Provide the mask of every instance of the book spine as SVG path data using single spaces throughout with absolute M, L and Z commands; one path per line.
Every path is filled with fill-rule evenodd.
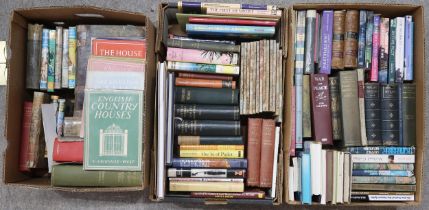
M 43 90 L 47 90 L 48 86 L 48 72 L 49 52 L 49 29 L 43 29 L 42 32 L 42 48 L 41 55 L 40 74 L 40 89 Z
M 172 167 L 177 168 L 229 168 L 246 169 L 248 165 L 248 160 L 246 159 L 200 159 L 180 158 L 173 158 L 172 161 Z
M 324 144 L 333 144 L 332 135 L 332 123 L 322 123 L 331 120 L 331 112 L 330 108 L 331 106 L 330 102 L 328 78 L 327 74 L 311 74 L 311 95 L 312 109 L 313 127 L 314 133 L 313 137 L 315 141 L 319 141 Z
M 403 83 L 402 94 L 402 107 L 403 105 L 402 111 L 403 127 L 402 125 L 403 135 L 403 145 L 406 146 L 411 146 L 416 145 L 416 85 L 414 84 L 407 84 Z
M 190 168 L 192 169 L 174 168 L 169 168 L 167 173 L 169 178 L 170 177 L 179 177 L 206 178 L 245 178 L 246 176 L 246 170 L 242 169 L 212 169 L 214 168 L 208 169 L 198 169 Z
M 301 192 L 301 202 L 304 204 L 311 204 L 312 200 L 311 183 L 311 173 L 310 168 L 311 163 L 310 158 L 310 154 L 304 154 L 306 153 L 302 154 L 301 176 L 302 182 L 301 180 L 302 185 Z
M 291 115 L 292 117 L 291 122 L 291 136 L 290 151 L 289 155 L 291 156 L 295 156 L 296 154 L 296 117 L 295 119 L 296 115 L 295 93 L 295 89 L 293 86 L 291 93 Z M 302 140 L 301 142 L 301 148 L 302 146 Z
M 321 31 L 321 17 L 320 13 L 316 13 L 316 26 L 314 40 L 315 38 L 315 44 L 314 57 L 315 63 L 319 64 L 320 46 L 321 41 L 320 40 L 321 34 L 320 29 Z
M 334 11 L 333 29 L 332 54 L 332 68 L 335 69 L 344 69 L 344 59 L 343 61 L 344 47 L 345 21 L 346 11 L 344 10 Z
M 398 112 L 398 146 L 404 146 L 403 135 L 403 103 L 402 99 L 403 89 L 403 83 L 399 83 L 398 85 L 397 83 L 398 101 L 398 108 L 397 106 Z
M 357 70 L 358 93 L 359 109 L 361 136 L 361 141 L 363 146 L 369 145 L 368 144 L 368 139 L 367 141 L 366 131 L 365 104 L 365 92 L 364 88 L 365 76 L 365 70 L 363 69 L 357 69 L 356 72 Z
M 305 56 L 304 73 L 306 74 L 310 74 L 315 72 L 314 53 L 314 48 L 315 50 L 314 43 L 315 30 L 316 24 L 315 26 L 316 16 L 316 10 L 307 10 L 306 13 L 306 27 L 305 32 L 306 36 L 305 45 Z
M 366 70 L 370 70 L 372 65 L 372 43 L 374 24 L 374 15 L 373 11 L 368 11 L 367 14 L 367 23 L 366 27 L 365 44 L 365 68 Z
M 181 78 L 176 78 L 175 85 L 178 86 L 198 87 L 215 88 L 227 88 L 236 89 L 236 83 L 235 81 L 221 80 L 211 80 L 201 79 Z
M 249 16 L 253 17 L 274 18 L 280 18 L 281 14 L 282 14 L 281 10 L 262 10 L 244 9 L 220 8 L 210 7 L 206 9 L 206 14 L 209 15 L 224 15 L 241 16 L 245 17 Z
M 52 186 L 60 187 L 64 186 L 65 187 L 142 187 L 143 173 L 141 172 L 136 172 L 108 171 L 89 171 L 83 170 L 82 165 L 54 165 L 52 169 L 51 182 Z
M 228 18 L 205 18 L 193 17 L 189 17 L 189 23 L 206 24 L 219 24 L 238 25 L 246 25 L 265 26 L 275 26 L 277 22 L 273 21 L 253 20 L 240 19 Z
M 414 79 L 413 76 L 413 58 L 414 60 L 413 53 L 413 23 L 412 16 L 408 15 L 406 16 L 405 17 L 405 27 L 404 48 L 405 52 L 404 59 L 404 81 L 411 81 Z
M 349 10 L 346 12 L 345 23 L 345 29 L 344 50 L 344 67 L 347 68 L 357 68 L 358 47 L 359 25 L 359 11 L 357 10 Z
M 365 47 L 366 37 L 367 19 L 367 11 L 365 10 L 360 10 L 359 13 L 359 31 L 358 50 L 358 68 L 365 68 Z
M 33 101 L 31 121 L 30 130 L 29 142 L 28 151 L 28 160 L 27 164 L 28 168 L 36 168 L 40 165 L 39 161 L 41 154 L 42 156 L 44 155 L 40 153 L 40 150 L 44 150 L 44 148 L 40 141 L 42 133 L 42 119 L 41 106 L 44 101 L 45 95 L 45 93 L 41 92 L 34 92 L 33 97 Z
M 204 88 L 182 87 L 175 87 L 175 103 L 194 104 L 201 104 L 224 105 L 238 105 L 238 96 L 239 90 L 229 89 L 221 88 L 223 89 Z
M 305 33 L 306 11 L 298 11 L 296 32 L 295 39 L 295 99 L 295 136 L 296 148 L 302 148 L 303 129 L 302 128 L 303 124 L 302 119 L 303 97 L 302 93 L 303 85 L 303 78 L 305 55 Z
M 368 142 L 368 145 L 382 145 L 381 130 L 381 113 L 380 88 L 379 83 L 365 83 L 365 112 L 366 134 Z
M 26 88 L 33 89 L 39 89 L 40 85 L 40 77 L 41 59 L 42 39 L 42 35 L 43 25 L 35 24 L 28 24 L 27 43 L 27 54 L 26 77 Z
M 127 58 L 146 59 L 146 43 L 144 39 L 129 40 L 125 39 L 93 39 L 91 44 L 92 46 L 92 55 L 97 56 L 114 57 Z
M 186 24 L 186 32 L 190 35 L 203 35 L 214 36 L 218 35 L 227 36 L 239 36 L 243 35 L 243 36 L 247 35 L 252 36 L 270 36 L 274 35 L 275 31 L 275 27 L 259 26 L 248 26 L 226 25 L 217 25 L 197 24 Z
M 244 145 L 180 145 L 179 148 L 181 150 L 244 150 Z
M 302 98 L 303 96 L 302 103 L 302 117 L 303 137 L 306 138 L 310 138 L 312 137 L 312 133 L 311 106 L 311 94 L 310 75 L 304 75 L 303 78 L 303 85 Z
M 58 141 L 58 139 L 57 138 L 54 142 L 53 151 L 53 160 L 57 162 L 69 162 L 82 163 L 83 161 L 83 141 L 73 141 L 69 142 L 63 141 Z
M 179 145 L 239 145 L 243 144 L 243 137 L 239 136 L 178 136 L 177 139 Z
M 169 181 L 177 181 L 186 182 L 190 181 L 195 182 L 243 182 L 243 179 L 239 178 L 188 178 L 176 177 L 172 177 L 174 178 L 169 178 Z
M 206 105 L 184 104 L 176 104 L 174 108 L 175 112 L 175 116 L 183 119 L 204 120 L 239 120 L 240 115 L 238 106 L 233 106 L 211 105 Z
M 412 195 L 373 195 L 370 194 L 366 195 L 351 195 L 351 200 L 355 202 L 360 202 L 364 201 L 368 202 L 381 201 L 391 201 L 395 202 L 402 201 L 414 201 L 415 199 L 414 194 Z
M 382 139 L 383 145 L 394 145 L 399 146 L 399 111 L 398 107 L 399 105 L 398 88 L 396 84 L 387 84 L 381 86 L 381 127 Z
M 77 32 L 76 27 L 69 27 L 68 44 L 68 88 L 73 89 L 75 88 L 76 84 L 76 67 L 77 61 L 76 57 L 77 47 Z
M 410 177 L 414 175 L 415 174 L 411 171 L 393 170 L 353 170 L 353 176 L 391 176 L 406 177 Z
M 331 110 L 332 126 L 333 140 L 337 141 L 342 139 L 342 126 L 341 105 L 341 101 L 339 85 L 339 78 L 340 77 L 337 76 L 333 77 L 329 77 L 329 87 Z
M 389 18 L 381 18 L 380 25 L 380 33 L 379 64 L 379 82 L 382 83 L 388 83 L 388 79 L 389 57 Z
M 61 26 L 57 26 L 56 29 L 56 39 L 55 66 L 55 81 L 54 85 L 55 89 L 61 89 L 62 81 L 61 83 L 62 75 L 62 61 L 63 41 L 63 29 Z
M 180 150 L 179 156 L 182 158 L 244 158 L 244 150 Z
M 354 190 L 363 190 L 378 191 L 403 192 L 415 192 L 416 190 L 416 185 L 408 185 L 390 184 L 352 184 L 353 191 Z
M 274 153 L 275 130 L 275 121 L 270 119 L 263 119 L 262 122 L 261 146 L 261 150 L 260 163 L 267 163 L 265 164 L 260 164 L 260 172 L 259 187 L 264 188 L 272 188 L 272 183 L 273 165 Z
M 397 20 L 396 18 L 392 18 L 390 21 L 390 25 L 389 42 L 389 66 L 388 79 L 388 83 L 391 84 L 395 83 L 396 77 L 395 59 L 396 47 L 396 34 Z
M 352 179 L 352 183 L 365 184 L 365 183 L 380 184 L 416 184 L 416 179 L 414 176 L 410 177 L 400 177 L 380 176 L 353 176 Z
M 353 166 L 353 170 L 396 170 L 413 171 L 414 169 L 414 164 L 402 164 L 384 163 L 354 163 Z
M 185 13 L 202 13 L 207 9 L 213 7 L 217 8 L 234 9 L 241 9 L 262 10 L 273 10 L 277 9 L 277 6 L 271 5 L 259 4 L 261 5 L 255 4 L 247 4 L 219 3 L 213 3 L 199 2 L 179 1 L 177 5 L 179 11 Z
M 24 102 L 22 125 L 21 139 L 20 150 L 20 158 L 19 167 L 20 171 L 25 172 L 29 172 L 30 170 L 27 163 L 28 163 L 29 159 L 28 154 L 29 156 L 28 150 L 29 146 L 30 130 L 32 118 L 32 111 L 33 103 L 31 102 Z
M 49 41 L 48 46 L 49 50 L 48 63 L 48 89 L 47 87 L 48 92 L 53 92 L 55 87 L 55 62 L 56 54 L 55 56 L 56 50 L 56 30 L 50 30 L 49 33 Z
M 354 163 L 415 163 L 415 155 L 397 155 L 377 154 L 370 154 L 372 155 L 364 154 L 352 154 L 352 159 Z
M 239 103 L 240 109 L 240 113 L 243 114 L 247 114 L 247 106 L 246 93 L 247 89 L 246 70 L 246 60 L 247 62 L 246 53 L 246 49 L 247 43 L 241 43 L 240 46 L 241 53 L 240 54 L 240 66 L 241 70 L 240 75 L 240 95 L 239 93 L 240 101 L 240 105 Z
M 374 15 L 373 26 L 373 30 L 372 49 L 372 54 L 371 69 L 369 75 L 369 81 L 376 82 L 378 81 L 378 77 L 379 65 L 378 61 L 379 57 L 380 39 L 380 15 L 376 14 Z
M 201 42 L 186 40 L 172 39 L 168 39 L 167 42 L 167 46 L 170 47 L 178 48 L 195 49 L 204 50 L 215 51 L 226 52 L 239 53 L 240 51 L 240 45 L 229 44 L 221 43 L 217 43 Z
M 62 56 L 62 60 L 61 73 L 62 71 L 61 86 L 63 88 L 67 88 L 69 87 L 68 82 L 68 67 L 69 63 L 68 59 L 69 59 L 68 55 L 69 45 L 69 38 L 68 40 L 69 35 L 69 31 L 68 29 L 64 29 L 63 32 L 63 41 Z
M 349 152 L 353 154 L 397 154 L 410 155 L 415 154 L 415 147 L 405 147 L 382 146 L 378 147 L 351 147 L 349 148 Z
M 405 42 L 405 21 L 404 17 L 397 17 L 396 20 L 396 39 L 395 58 L 396 78 L 396 82 L 402 82 L 404 79 L 404 70 Z
M 233 77 L 231 76 L 220 75 L 208 74 L 203 74 L 185 73 L 178 73 L 178 77 L 181 78 L 201 79 L 212 80 L 217 80 L 232 81 L 233 79 Z
M 206 136 L 204 135 L 211 136 L 240 136 L 240 121 L 234 121 L 200 120 L 182 120 L 184 121 L 177 122 L 175 126 L 175 131 L 176 129 L 178 135 L 197 135 Z
M 248 123 L 247 147 L 248 170 L 246 186 L 259 186 L 260 176 L 261 151 L 262 135 L 262 123 L 263 119 L 259 118 L 249 118 Z
M 180 181 L 170 181 L 169 184 L 169 190 L 175 192 L 175 191 L 194 192 L 243 192 L 244 190 L 244 185 L 243 183 L 235 182 L 196 182 L 190 181 L 186 182 Z
M 189 49 L 175 48 L 169 47 L 167 50 L 167 55 L 166 59 L 169 61 L 192 62 L 199 63 L 229 65 L 238 65 L 238 53 L 227 53 L 212 51 Z
M 332 56 L 332 42 L 333 36 L 332 38 L 333 30 L 333 10 L 324 10 L 322 13 L 321 34 L 320 60 L 319 68 L 319 73 L 326 74 L 330 74 L 331 72 Z
M 174 62 L 168 62 L 168 68 L 169 70 L 182 71 L 187 71 L 203 73 L 212 73 L 221 74 L 238 75 L 239 73 L 239 67 L 237 66 L 226 65 L 206 64 L 189 63 L 181 62 L 176 62 L 172 61 Z
M 192 198 L 207 198 L 226 199 L 261 199 L 265 198 L 265 192 L 263 191 L 245 191 L 241 193 L 225 193 L 205 192 L 192 192 L 191 195 Z
M 191 41 L 205 43 L 223 44 L 235 45 L 236 43 L 236 41 L 232 40 L 227 40 L 211 39 L 193 38 L 177 35 L 171 34 L 169 36 L 170 39 L 179 40 Z
M 342 117 L 343 139 L 344 146 L 361 146 L 361 133 L 360 124 L 357 119 L 360 119 L 359 112 L 357 73 L 356 71 L 339 71 L 340 83 L 341 103 Z
M 56 131 L 58 136 L 63 136 L 64 117 L 65 113 L 64 114 L 65 108 L 65 99 L 59 99 L 58 102 L 58 109 L 56 115 L 57 113 L 56 120 Z

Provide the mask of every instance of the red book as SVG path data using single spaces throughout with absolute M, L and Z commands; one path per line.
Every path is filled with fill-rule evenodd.
M 262 119 L 258 118 L 249 118 L 248 123 L 248 131 L 247 144 L 248 146 L 247 151 L 248 167 L 247 182 L 247 186 L 259 186 L 260 172 L 261 150 L 262 127 Z
M 25 172 L 29 172 L 30 170 L 27 163 L 28 159 L 28 148 L 29 144 L 30 130 L 32 114 L 32 109 L 33 103 L 31 102 L 24 102 L 24 109 L 22 123 L 21 139 L 20 152 L 20 158 L 19 167 L 20 171 Z
M 322 142 L 322 144 L 333 144 L 332 130 L 331 117 L 331 110 L 329 90 L 328 81 L 328 76 L 325 74 L 311 74 L 311 96 L 312 114 L 313 124 L 314 140 Z
M 275 133 L 275 121 L 271 119 L 263 119 L 262 124 L 262 133 L 261 150 L 260 179 L 259 186 L 262 188 L 272 188 L 273 165 L 274 155 Z
M 255 20 L 244 19 L 226 18 L 207 18 L 193 17 L 189 17 L 189 23 L 209 24 L 213 24 L 232 25 L 246 25 L 265 26 L 275 26 L 276 22 L 275 21 Z
M 54 143 L 53 154 L 53 160 L 57 162 L 71 162 L 82 163 L 83 161 L 83 150 L 84 144 L 83 140 L 78 138 L 76 140 L 78 141 L 61 141 L 57 138 Z
M 188 78 L 201 79 L 205 79 L 222 80 L 226 80 L 230 81 L 234 79 L 233 78 L 232 76 L 219 75 L 209 74 L 205 74 L 187 73 L 178 73 L 178 77 L 183 78 Z
M 134 58 L 146 59 L 146 43 L 144 39 L 129 40 L 113 39 L 93 39 L 92 42 L 92 55 L 97 56 L 115 57 Z

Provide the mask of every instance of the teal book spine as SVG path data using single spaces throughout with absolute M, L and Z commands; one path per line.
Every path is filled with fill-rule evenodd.
M 411 171 L 399 170 L 353 170 L 352 175 L 355 176 L 389 176 L 406 177 L 410 177 L 414 175 L 415 174 Z
M 48 56 L 48 75 L 47 79 L 48 83 L 47 90 L 49 92 L 53 92 L 55 88 L 55 70 L 56 50 L 56 30 L 50 30 L 49 32 L 48 51 L 49 49 Z
M 251 38 L 252 37 L 272 37 L 275 33 L 275 27 L 263 26 L 250 26 L 228 25 L 219 25 L 197 24 L 186 24 L 186 32 L 190 35 L 218 36 L 222 36 L 241 37 L 245 38 L 247 37 Z
M 373 24 L 374 14 L 372 11 L 368 11 L 367 14 L 367 18 L 365 42 L 365 67 L 367 70 L 371 69 L 372 61 L 372 44 L 373 30 L 374 26 Z
M 196 63 L 180 62 L 169 61 L 167 65 L 168 70 L 180 71 L 184 71 L 200 73 L 208 73 L 221 74 L 238 75 L 239 73 L 239 68 L 238 66 L 228 65 L 205 64 Z
M 311 169 L 310 154 L 304 153 L 302 155 L 301 175 L 302 182 L 301 201 L 304 204 L 311 204 L 312 202 L 311 182 Z

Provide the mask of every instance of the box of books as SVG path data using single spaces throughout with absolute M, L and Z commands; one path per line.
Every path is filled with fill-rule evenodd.
M 10 71 L 7 92 L 6 132 L 7 148 L 5 154 L 3 183 L 12 185 L 77 192 L 138 191 L 142 190 L 149 184 L 150 168 L 150 153 L 153 134 L 153 120 L 155 76 L 155 29 L 150 20 L 140 13 L 113 10 L 87 6 L 55 7 L 18 9 L 12 12 L 9 43 L 11 52 L 8 61 Z
M 161 4 L 159 9 L 159 28 L 157 36 L 157 55 L 159 60 L 157 76 L 157 110 L 153 165 L 150 192 L 150 199 L 158 201 L 183 202 L 193 202 L 211 204 L 249 203 L 254 204 L 282 204 L 283 178 L 283 124 L 284 118 L 283 103 L 284 97 L 283 90 L 284 84 L 287 38 L 287 10 L 273 5 L 262 5 L 231 3 L 211 3 L 179 1 L 175 3 Z
M 425 63 L 424 56 L 424 34 L 423 7 L 418 5 L 360 4 L 326 4 L 313 3 L 294 5 L 288 14 L 290 20 L 288 53 L 285 82 L 286 86 L 285 116 L 284 141 L 284 200 L 290 204 L 363 205 L 403 206 L 419 204 L 422 200 L 424 143 L 425 139 L 424 116 L 420 114 L 424 112 Z

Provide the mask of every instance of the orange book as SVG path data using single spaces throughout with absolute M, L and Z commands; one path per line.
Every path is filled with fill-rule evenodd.
M 180 150 L 244 150 L 244 145 L 180 145 Z
M 202 79 L 184 78 L 176 78 L 175 85 L 178 86 L 200 87 L 213 88 L 227 88 L 236 89 L 236 83 L 235 81 L 221 80 L 212 80 Z
M 146 43 L 144 39 L 135 39 L 131 40 L 121 39 L 92 39 L 92 55 L 98 56 L 113 57 L 135 58 L 146 59 Z

